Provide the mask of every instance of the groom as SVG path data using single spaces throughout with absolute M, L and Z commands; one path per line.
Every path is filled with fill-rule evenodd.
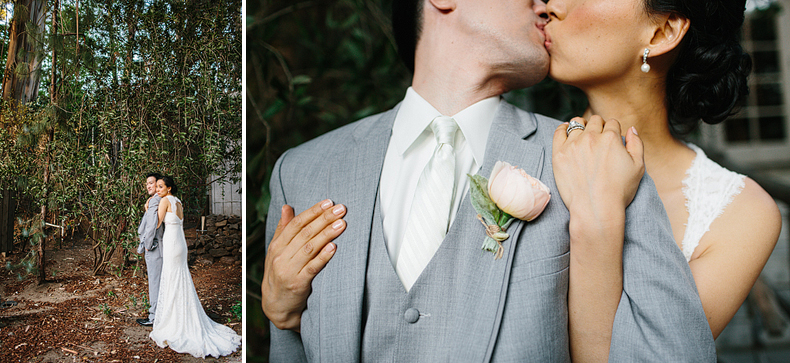
M 270 184 L 272 199 L 267 221 L 267 243 L 271 243 L 284 203 L 301 212 L 325 197 L 347 206 L 346 229 L 334 242 L 337 250 L 329 263 L 315 276 L 298 332 L 271 327 L 271 362 L 321 361 L 326 362 L 391 361 L 416 362 L 452 361 L 473 362 L 501 361 L 570 362 L 568 332 L 569 215 L 554 184 L 551 160 L 552 137 L 559 122 L 520 110 L 501 100 L 500 93 L 533 85 L 546 76 L 549 60 L 544 45 L 545 4 L 539 1 L 465 0 L 401 1 L 393 12 L 393 26 L 401 54 L 415 75 L 403 101 L 393 109 L 353 123 L 284 153 L 274 167 Z M 713 340 L 688 266 L 674 242 L 664 208 L 649 177 L 645 176 L 631 205 L 627 208 L 623 254 L 624 290 L 614 322 L 609 359 L 615 362 L 648 361 L 716 361 Z M 501 260 L 479 249 L 486 234 L 471 205 L 466 173 L 488 176 L 497 161 L 506 161 L 547 184 L 553 196 L 541 216 L 530 222 L 517 221 L 509 227 Z M 426 193 L 421 173 L 437 159 L 453 160 L 451 180 Z M 426 233 L 413 230 L 422 221 L 428 221 L 426 231 L 436 225 L 449 227 L 437 246 Z M 320 246 L 306 246 L 297 251 L 317 250 Z M 425 212 L 425 205 L 443 212 Z
M 140 239 L 140 243 L 137 250 L 138 254 L 142 254 L 145 250 L 145 256 L 149 286 L 149 299 L 150 305 L 148 318 L 144 319 L 136 319 L 137 323 L 144 326 L 152 326 L 155 318 L 162 266 L 162 251 L 159 247 L 164 230 L 164 223 L 157 229 L 158 219 L 158 208 L 161 197 L 156 192 L 156 181 L 162 177 L 157 173 L 149 173 L 146 177 L 146 190 L 150 197 L 146 203 L 146 211 L 138 229 L 138 234 Z

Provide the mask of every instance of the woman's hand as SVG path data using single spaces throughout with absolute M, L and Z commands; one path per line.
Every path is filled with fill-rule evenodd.
M 343 232 L 346 226 L 345 221 L 341 219 L 347 211 L 343 205 L 333 206 L 332 200 L 325 200 L 294 217 L 294 210 L 288 205 L 283 206 L 280 220 L 267 252 L 264 268 L 264 275 L 262 283 L 262 307 L 265 314 L 277 328 L 299 331 L 302 313 L 306 307 L 307 299 L 311 292 L 311 284 L 313 279 L 335 254 L 336 246 L 332 241 Z
M 573 212 L 575 208 L 592 208 L 588 211 L 604 211 L 611 207 L 624 209 L 632 201 L 645 170 L 643 156 L 643 145 L 634 128 L 630 128 L 626 134 L 626 146 L 622 144 L 620 123 L 615 120 L 604 121 L 600 116 L 592 116 L 588 122 L 580 116 L 572 119 L 586 126 L 584 130 L 574 130 L 566 136 L 567 124 L 560 125 L 555 131 L 553 142 L 553 152 L 552 161 L 555 180 L 562 199 L 568 209 Z
M 625 209 L 633 199 L 644 172 L 643 146 L 633 127 L 626 134 L 626 146 L 622 144 L 619 121 L 613 120 L 605 122 L 600 116 L 592 116 L 583 130 L 573 130 L 567 135 L 568 124 L 563 124 L 555 130 L 552 161 L 555 179 L 561 198 L 570 212 L 569 232 L 570 236 L 570 256 L 568 301 L 570 350 L 573 362 L 606 362 L 608 358 L 615 315 L 622 293 L 622 257 L 625 222 Z M 585 124 L 584 118 L 574 118 L 577 123 Z

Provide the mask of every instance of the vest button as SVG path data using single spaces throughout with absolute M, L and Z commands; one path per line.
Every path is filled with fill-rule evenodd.
M 407 309 L 404 315 L 405 320 L 409 323 L 416 323 L 419 319 L 419 312 L 417 309 L 413 308 L 408 308 L 410 309 Z

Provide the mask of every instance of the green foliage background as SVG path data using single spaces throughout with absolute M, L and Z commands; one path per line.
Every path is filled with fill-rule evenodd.
M 266 362 L 268 354 L 268 323 L 260 308 L 260 284 L 263 273 L 265 221 L 270 199 L 268 187 L 270 172 L 277 158 L 286 150 L 333 129 L 392 107 L 402 99 L 411 80 L 411 75 L 398 59 L 389 19 L 392 0 L 356 0 L 302 1 L 265 0 L 247 4 L 245 24 L 247 35 L 246 115 L 247 129 L 246 219 L 247 227 L 247 288 L 246 305 L 248 361 Z M 559 86 L 553 81 L 545 81 L 527 90 L 519 90 L 505 95 L 509 101 L 524 108 L 562 118 L 578 112 L 586 106 L 577 91 Z
M 173 175 L 180 188 L 186 212 L 193 215 L 206 214 L 208 177 L 217 174 L 228 180 L 232 172 L 241 173 L 241 0 L 190 1 L 138 0 L 108 1 L 62 1 L 56 20 L 54 36 L 51 14 L 55 1 L 47 1 L 47 28 L 34 39 L 43 57 L 41 84 L 37 101 L 21 108 L 11 103 L 3 104 L 0 128 L 0 178 L 3 187 L 16 189 L 19 201 L 18 214 L 25 219 L 35 218 L 43 203 L 49 207 L 47 222 L 83 229 L 94 244 L 95 273 L 103 273 L 109 266 L 114 252 L 125 253 L 136 248 L 136 224 L 142 214 L 146 196 L 143 186 L 144 175 L 151 170 Z M 50 182 L 44 183 L 45 170 L 50 170 Z M 56 86 L 51 90 L 53 71 Z

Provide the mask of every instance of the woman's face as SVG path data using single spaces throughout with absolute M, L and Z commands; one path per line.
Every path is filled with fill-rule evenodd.
M 163 198 L 167 196 L 172 188 L 168 187 L 167 187 L 162 179 L 158 179 L 156 183 L 156 190 L 158 195 Z
M 643 52 L 652 37 L 655 26 L 644 10 L 643 0 L 550 0 L 547 4 L 547 11 L 550 20 L 545 29 L 547 39 L 545 44 L 551 58 L 549 75 L 559 82 L 576 86 L 583 89 L 611 82 L 621 82 L 635 76 L 639 76 Z

